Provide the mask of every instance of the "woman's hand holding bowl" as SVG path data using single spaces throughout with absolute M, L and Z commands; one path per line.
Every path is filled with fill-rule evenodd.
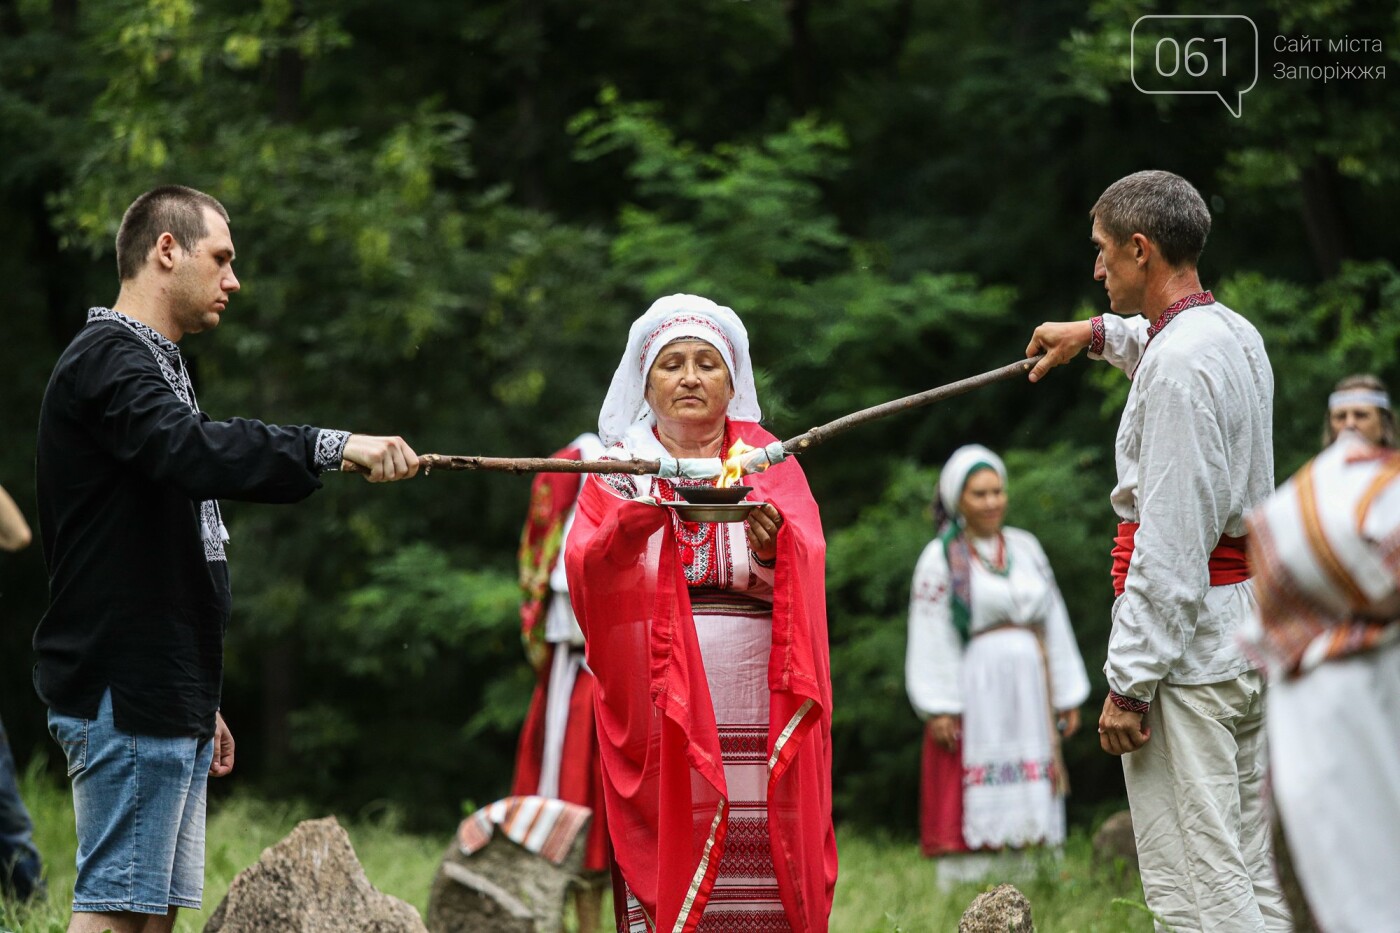
M 747 537 L 750 550 L 761 562 L 770 563 L 777 558 L 777 536 L 783 524 L 783 518 L 775 506 L 770 503 L 764 503 L 751 511 L 746 519 Z

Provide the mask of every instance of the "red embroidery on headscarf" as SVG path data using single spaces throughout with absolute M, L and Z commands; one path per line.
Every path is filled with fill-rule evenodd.
M 706 318 L 695 315 L 682 314 L 667 319 L 648 335 L 643 344 L 640 356 L 639 364 L 644 365 L 649 352 L 649 348 L 660 335 L 669 330 L 680 325 L 693 324 L 704 327 L 714 332 L 723 342 L 731 359 L 735 356 L 732 344 L 727 335 L 712 321 Z

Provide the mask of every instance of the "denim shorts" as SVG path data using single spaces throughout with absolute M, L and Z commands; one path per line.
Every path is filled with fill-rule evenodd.
M 170 738 L 132 735 L 115 729 L 110 690 L 105 693 L 94 721 L 48 712 L 49 731 L 64 751 L 72 784 L 78 843 L 73 912 L 128 912 L 165 916 L 171 907 L 200 908 L 203 888 L 206 792 L 214 742 L 193 737 Z

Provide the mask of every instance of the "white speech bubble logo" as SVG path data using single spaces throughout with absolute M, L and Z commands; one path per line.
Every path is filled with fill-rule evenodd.
M 1153 14 L 1141 16 L 1134 22 L 1130 36 L 1130 75 L 1135 88 L 1145 94 L 1212 95 L 1217 96 L 1232 115 L 1239 119 L 1242 115 L 1243 96 L 1255 87 L 1258 79 L 1258 28 L 1250 17 L 1237 14 L 1222 14 L 1218 15 L 1196 14 L 1169 15 Z M 1187 20 L 1242 20 L 1248 23 L 1253 33 L 1254 39 L 1252 59 L 1253 75 L 1248 86 L 1241 90 L 1212 88 L 1200 90 L 1173 89 L 1165 90 L 1154 90 L 1145 88 L 1139 83 L 1137 74 L 1136 35 L 1139 25 L 1148 20 L 1182 21 Z M 1188 41 L 1187 59 L 1194 55 L 1207 58 L 1203 52 L 1188 50 L 1191 42 L 1204 41 L 1206 37 L 1196 37 Z M 1194 78 L 1206 78 L 1205 71 L 1199 72 L 1190 71 L 1189 60 L 1186 67 L 1188 76 Z M 1170 76 L 1158 70 L 1158 74 L 1164 77 L 1174 77 L 1181 63 L 1179 61 Z M 1159 40 L 1159 55 L 1161 42 L 1167 40 Z

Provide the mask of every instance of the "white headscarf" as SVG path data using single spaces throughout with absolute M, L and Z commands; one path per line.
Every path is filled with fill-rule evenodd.
M 669 343 L 680 338 L 697 338 L 715 347 L 727 365 L 735 391 L 726 412 L 731 419 L 758 422 L 761 417 L 749 352 L 748 336 L 744 325 L 732 310 L 700 296 L 677 294 L 659 299 L 631 325 L 627 346 L 615 374 L 599 416 L 599 434 L 608 446 L 621 440 L 629 427 L 653 414 L 645 400 L 646 377 L 660 350 Z
M 938 488 L 939 498 L 945 512 L 953 521 L 960 518 L 960 500 L 968 479 L 976 469 L 989 466 L 996 471 L 1004 484 L 1006 480 L 1006 471 L 1002 459 L 985 446 L 973 444 L 960 447 L 951 455 L 940 474 Z

